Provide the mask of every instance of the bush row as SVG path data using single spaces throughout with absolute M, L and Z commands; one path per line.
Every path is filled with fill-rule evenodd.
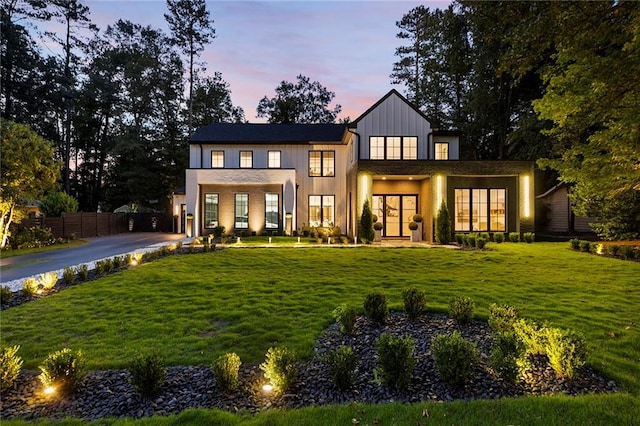
M 483 249 L 488 242 L 502 243 L 505 241 L 505 233 L 490 233 L 486 232 L 478 233 L 456 233 L 454 237 L 458 245 L 465 247 Z M 510 232 L 506 236 L 510 242 L 520 242 L 533 243 L 535 240 L 535 234 L 530 232 L 526 232 L 521 235 L 519 232 Z
M 633 260 L 640 261 L 640 247 L 635 247 L 631 245 L 607 244 L 598 243 L 585 240 L 576 239 L 578 238 L 570 240 L 569 244 L 571 249 L 582 252 L 609 256 L 625 260 Z

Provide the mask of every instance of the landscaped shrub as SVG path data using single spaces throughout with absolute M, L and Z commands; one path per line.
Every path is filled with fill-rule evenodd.
M 70 267 L 65 267 L 63 273 L 63 280 L 65 284 L 70 284 L 74 282 L 76 278 L 76 274 L 74 269 Z
M 591 250 L 591 244 L 589 241 L 585 240 L 581 240 L 579 243 L 580 251 L 585 252 L 590 252 Z
M 34 226 L 35 227 L 22 228 L 10 236 L 10 241 L 9 243 L 13 249 L 32 248 L 47 246 L 53 244 L 55 241 L 52 232 L 50 228 L 42 228 Z
M 387 300 L 385 295 L 381 293 L 371 293 L 366 296 L 363 304 L 364 310 L 366 314 L 371 320 L 380 324 L 384 323 L 388 314 Z
M 402 292 L 403 298 L 404 308 L 407 315 L 410 319 L 415 319 L 421 314 L 425 307 L 426 303 L 426 297 L 424 292 L 416 288 L 407 288 Z
M 534 355 L 541 354 L 545 354 L 547 345 L 546 332 L 546 326 L 540 326 L 532 320 L 520 319 L 514 321 L 513 326 L 514 331 L 518 339 L 523 342 L 525 353 Z
M 513 332 L 513 324 L 518 318 L 518 313 L 516 309 L 508 305 L 503 305 L 491 304 L 489 308 L 488 324 L 496 333 Z
M 13 293 L 10 287 L 6 286 L 1 286 L 0 289 L 0 305 L 4 306 L 5 305 L 9 303 L 13 295 Z
M 112 260 L 113 268 L 116 269 L 116 270 L 121 268 L 124 264 L 124 258 L 120 256 L 114 256 Z
M 374 230 L 381 231 L 383 228 L 383 224 L 380 222 L 375 222 L 373 225 Z
M 527 232 L 523 234 L 523 238 L 526 243 L 533 243 L 535 238 L 535 234 L 530 232 Z
M 82 264 L 76 268 L 76 272 L 78 276 L 81 280 L 86 281 L 88 278 L 88 271 L 89 273 L 88 267 L 86 264 Z
M 296 356 L 293 351 L 285 347 L 270 347 L 266 355 L 266 361 L 260 365 L 260 369 L 264 372 L 264 376 L 269 380 L 274 389 L 277 394 L 287 391 L 292 385 L 298 374 L 298 369 L 296 363 Z
M 463 245 L 463 243 L 465 235 L 462 233 L 456 233 L 455 235 L 455 239 L 458 245 Z
M 520 233 L 516 232 L 510 232 L 509 235 L 509 239 L 510 241 L 515 243 L 520 242 Z
M 576 238 L 570 240 L 570 245 L 571 249 L 576 250 L 576 251 L 580 249 L 580 240 L 579 240 Z
M 129 366 L 129 371 L 131 375 L 130 381 L 135 391 L 144 396 L 151 397 L 158 394 L 164 382 L 166 375 L 166 367 L 163 359 L 159 354 L 153 354 L 140 356 L 133 360 Z
M 23 361 L 17 354 L 17 352 L 21 346 L 17 345 L 16 346 L 3 348 L 0 354 L 0 391 L 4 391 L 6 389 L 12 387 L 20 372 Z
M 440 244 L 447 244 L 450 242 L 451 230 L 451 220 L 448 209 L 446 204 L 443 199 L 441 204 L 437 213 L 436 220 L 436 224 L 435 235 L 436 241 Z
M 479 234 L 479 238 L 483 238 L 487 242 L 491 241 L 490 234 L 487 232 L 482 232 Z
M 613 244 L 608 247 L 608 253 L 613 256 L 616 257 L 620 251 L 620 246 L 618 245 Z
M 476 247 L 479 249 L 484 249 L 486 245 L 487 241 L 485 238 L 479 237 L 476 240 Z
M 411 221 L 408 226 L 410 230 L 414 231 L 418 229 L 419 226 L 418 223 Z
M 498 232 L 493 234 L 494 241 L 499 244 L 504 242 L 504 233 Z
M 345 304 L 341 304 L 334 309 L 333 314 L 335 320 L 339 325 L 340 331 L 348 335 L 352 332 L 355 325 L 356 319 L 356 312 L 354 308 L 349 307 Z
M 479 358 L 478 351 L 475 344 L 464 339 L 458 331 L 455 331 L 450 335 L 439 334 L 433 339 L 431 351 L 434 359 L 436 369 L 441 378 L 447 383 L 456 386 L 462 385 L 470 379 L 474 368 Z
M 75 392 L 80 385 L 85 375 L 84 364 L 84 357 L 81 351 L 74 352 L 68 348 L 63 349 L 52 353 L 46 358 L 43 364 L 39 367 L 41 371 L 39 379 L 46 388 L 50 387 L 62 395 L 67 395 Z
M 518 340 L 514 332 L 499 332 L 494 335 L 494 340 L 489 359 L 489 364 L 497 375 L 507 382 L 514 383 L 518 375 L 519 369 L 517 361 L 520 357 L 520 350 Z
M 28 278 L 23 281 L 22 287 L 22 291 L 25 296 L 30 297 L 34 295 L 37 292 L 38 288 L 38 283 L 35 278 Z
M 48 291 L 52 289 L 56 285 L 58 278 L 57 272 L 50 272 L 46 273 L 40 274 L 38 279 L 39 283 L 45 291 Z
M 104 262 L 104 260 L 99 260 L 95 262 L 95 264 L 94 273 L 98 276 L 102 275 L 106 273 L 106 266 Z
M 111 258 L 105 258 L 107 259 L 103 259 L 104 269 L 105 273 L 108 273 L 112 271 L 113 269 L 113 262 Z
M 238 387 L 239 382 L 238 378 L 239 374 L 239 369 L 241 365 L 240 357 L 235 353 L 226 353 L 218 358 L 213 365 L 213 369 L 216 380 L 221 389 L 226 392 L 235 391 Z
M 360 220 L 358 232 L 358 236 L 360 240 L 365 241 L 371 241 L 374 237 L 372 212 L 368 200 L 365 200 L 363 204 L 362 214 Z
M 335 350 L 328 353 L 326 359 L 329 376 L 338 389 L 342 391 L 346 390 L 351 387 L 355 380 L 355 370 L 357 363 L 356 357 L 351 347 L 344 346 L 342 345 Z
M 634 259 L 634 250 L 633 246 L 632 246 L 627 245 L 623 246 L 621 250 L 621 254 L 624 259 Z
M 574 378 L 585 363 L 587 354 L 586 347 L 586 343 L 584 337 L 572 330 L 565 330 L 550 327 L 546 329 L 546 353 L 549 360 L 549 363 L 557 375 L 570 378 Z
M 467 245 L 470 247 L 476 247 L 476 244 L 477 234 L 473 233 L 469 233 L 471 234 L 467 234 L 466 237 Z
M 400 337 L 387 334 L 382 334 L 376 340 L 377 365 L 374 370 L 375 382 L 400 389 L 405 389 L 409 383 L 416 362 L 414 357 L 415 345 L 414 339 L 410 336 Z
M 420 223 L 424 220 L 422 215 L 418 214 L 414 214 L 412 217 L 412 221 L 417 222 L 415 223 Z
M 475 304 L 471 298 L 464 296 L 458 296 L 450 300 L 449 307 L 449 316 L 455 321 L 460 324 L 465 324 L 469 322 L 473 317 L 473 313 L 475 306 Z

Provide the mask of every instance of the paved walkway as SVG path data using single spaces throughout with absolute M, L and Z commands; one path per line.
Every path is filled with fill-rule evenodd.
M 87 263 L 91 269 L 95 261 L 132 252 L 144 252 L 171 242 L 185 239 L 184 234 L 153 233 L 125 233 L 112 236 L 92 238 L 88 239 L 88 244 L 71 248 L 0 259 L 0 281 L 3 285 L 7 285 L 15 291 L 21 288 L 23 279 L 43 273 L 56 271 L 60 277 L 65 267 L 74 267 Z

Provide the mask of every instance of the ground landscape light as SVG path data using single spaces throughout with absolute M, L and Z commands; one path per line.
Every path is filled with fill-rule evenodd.
M 54 394 L 56 390 L 55 387 L 51 386 L 47 386 L 44 390 L 44 392 L 46 395 L 50 395 Z
M 268 384 L 263 385 L 262 390 L 267 393 L 271 392 L 273 389 L 273 385 L 268 383 Z

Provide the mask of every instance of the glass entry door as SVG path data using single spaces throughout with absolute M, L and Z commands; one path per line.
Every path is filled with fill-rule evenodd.
M 413 216 L 417 213 L 417 195 L 379 195 L 373 195 L 372 209 L 372 213 L 378 217 L 378 221 L 383 223 L 383 230 L 382 235 L 386 237 L 391 237 L 410 236 L 411 232 L 408 226 L 411 221 Z

